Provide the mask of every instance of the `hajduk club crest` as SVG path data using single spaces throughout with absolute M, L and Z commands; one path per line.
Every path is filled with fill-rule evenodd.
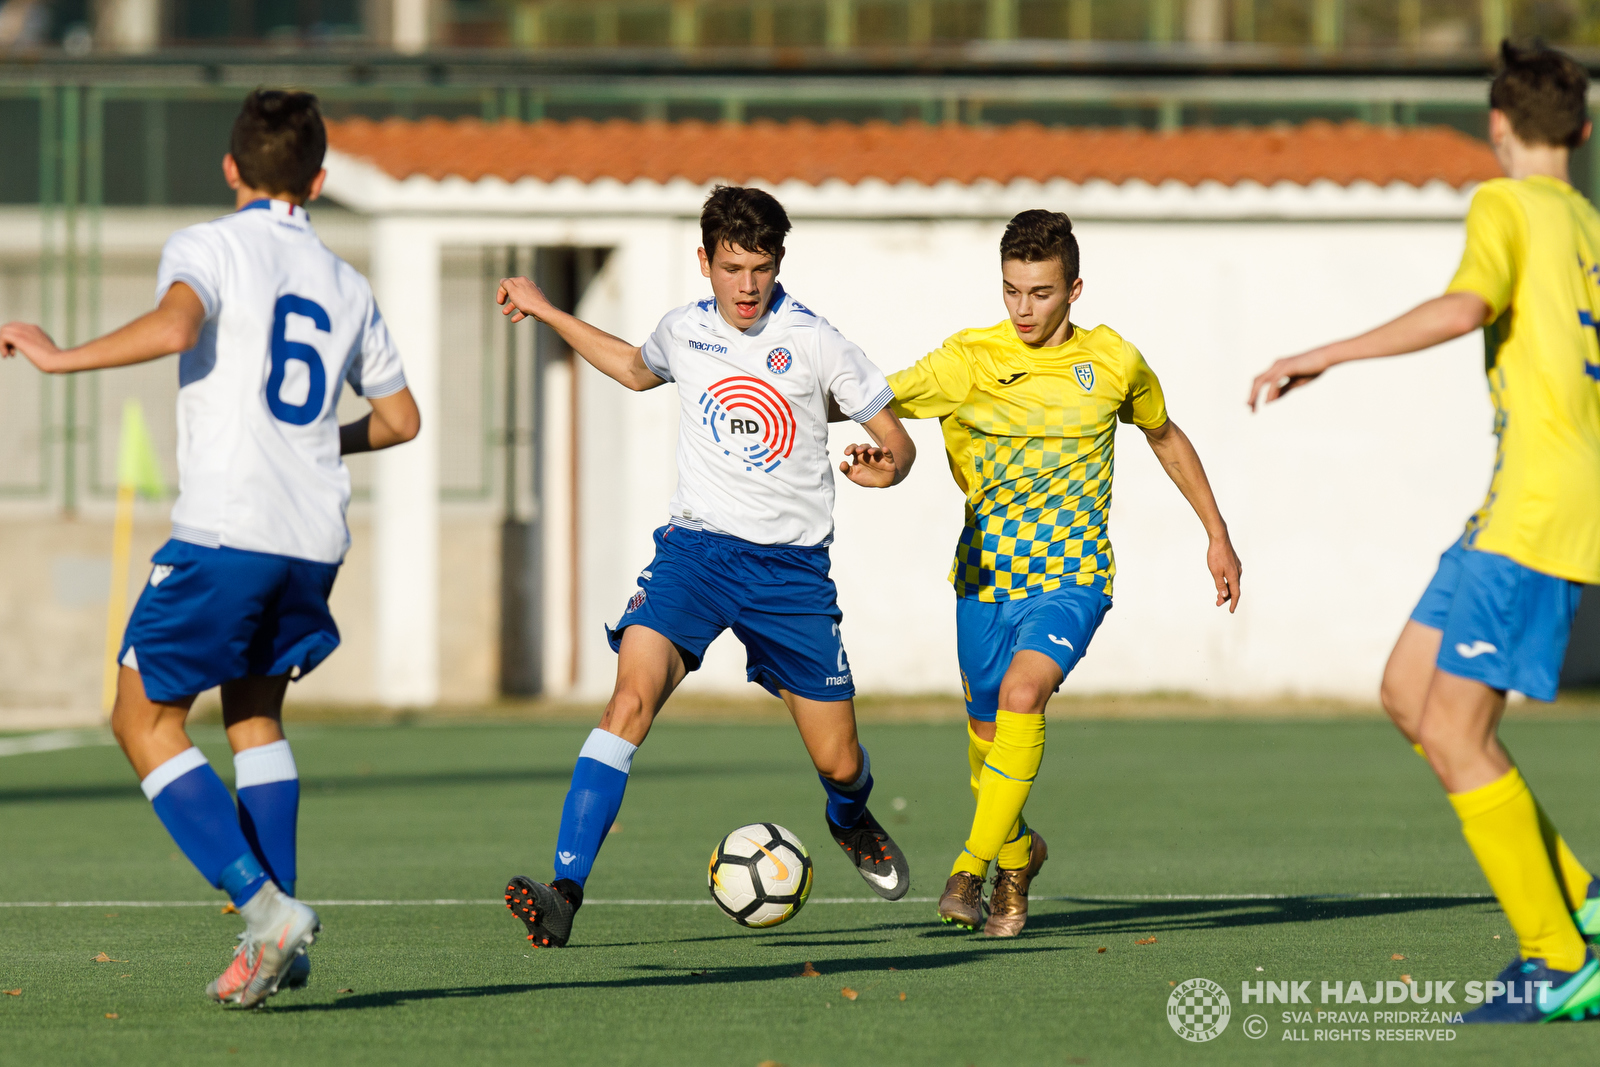
M 778 375 L 785 374 L 792 364 L 792 358 L 790 352 L 784 348 L 780 347 L 772 350 L 766 357 L 766 366 L 771 373 Z

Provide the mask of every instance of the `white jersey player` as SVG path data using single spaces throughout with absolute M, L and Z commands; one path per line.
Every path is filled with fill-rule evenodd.
M 515 322 L 531 316 L 552 326 L 581 357 L 631 390 L 646 390 L 674 381 L 680 393 L 679 482 L 666 525 L 655 532 L 656 553 L 608 639 L 619 656 L 615 693 L 579 755 L 560 821 L 552 884 L 518 876 L 507 886 L 506 901 L 537 947 L 565 946 L 594 858 L 620 806 L 633 756 L 665 701 L 723 631 L 731 629 L 747 649 L 747 676 L 787 703 L 826 790 L 829 831 L 876 893 L 897 900 L 910 888 L 905 856 L 865 807 L 872 784 L 869 759 L 857 740 L 851 672 L 840 632 L 842 617 L 828 568 L 834 492 L 826 441 L 829 413 L 836 410 L 862 424 L 877 446 L 850 445 L 840 469 L 861 486 L 886 487 L 904 478 L 914 459 L 914 446 L 887 404 L 893 398 L 883 374 L 829 323 L 788 295 L 776 281 L 790 222 L 778 201 L 757 189 L 717 187 L 702 209 L 700 264 L 714 295 L 669 313 L 642 347 L 634 346 L 556 309 L 527 278 L 505 279 L 498 297 Z
M 248 924 L 232 964 L 207 990 L 214 1000 L 250 1006 L 309 976 L 305 949 L 321 927 L 314 912 L 295 899 L 298 774 L 280 722 L 287 681 L 311 671 L 340 641 L 326 601 L 349 542 L 345 518 L 350 482 L 340 454 L 400 444 L 417 434 L 420 421 L 399 360 L 366 281 L 316 237 L 304 206 L 321 192 L 326 135 L 313 95 L 259 90 L 248 97 L 233 129 L 223 171 L 237 198 L 234 214 L 174 234 L 161 257 L 156 310 L 100 339 L 63 351 L 37 326 L 15 323 L 0 328 L 0 352 L 21 353 L 46 373 L 65 373 L 133 364 L 179 352 L 179 498 L 173 510 L 173 538 L 162 546 L 125 632 L 112 726 L 158 815 L 182 850 L 212 885 L 226 890 Z M 238 811 L 224 784 L 185 732 L 185 717 L 198 693 L 222 687 L 224 721 L 235 758 Z M 334 410 L 346 380 L 372 404 L 372 414 L 341 429 Z

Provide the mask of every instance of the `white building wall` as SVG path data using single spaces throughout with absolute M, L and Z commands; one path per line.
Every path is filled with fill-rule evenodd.
M 1245 564 L 1242 605 L 1236 616 L 1215 608 L 1200 525 L 1132 427 L 1123 427 L 1111 529 L 1119 564 L 1115 608 L 1067 688 L 1079 692 L 1175 690 L 1240 697 L 1292 694 L 1372 698 L 1390 644 L 1444 549 L 1481 496 L 1493 451 L 1476 337 L 1406 360 L 1342 368 L 1312 388 L 1255 417 L 1243 406 L 1249 380 L 1274 357 L 1371 326 L 1442 290 L 1463 243 L 1458 222 L 1086 222 L 1079 225 L 1086 288 L 1075 317 L 1084 324 L 1110 323 L 1141 348 L 1162 378 L 1173 416 L 1196 441 Z M 945 580 L 961 518 L 961 496 L 948 475 L 935 423 L 913 425 L 921 456 L 913 479 L 887 492 L 866 491 L 840 481 L 834 565 L 857 682 L 862 691 L 955 692 L 953 596 Z M 782 276 L 791 291 L 858 341 L 887 371 L 907 365 L 958 329 L 1002 319 L 995 251 L 1003 220 L 798 222 Z M 603 698 L 615 668 L 598 626 L 619 614 L 672 490 L 673 387 L 636 397 L 591 372 L 584 384 L 584 625 L 580 694 Z M 695 229 L 679 223 L 675 231 L 629 237 L 584 308 L 609 328 L 638 343 L 661 311 L 707 292 L 694 263 Z M 745 692 L 742 649 L 725 634 L 687 690 Z M 834 452 L 862 433 L 847 423 L 835 430 Z

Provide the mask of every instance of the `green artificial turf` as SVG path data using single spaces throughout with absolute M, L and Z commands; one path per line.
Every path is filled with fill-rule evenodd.
M 937 925 L 930 902 L 878 903 L 826 835 L 817 782 L 790 725 L 678 725 L 665 720 L 636 761 L 627 800 L 593 875 L 570 949 L 533 951 L 517 922 L 497 904 L 325 905 L 310 988 L 281 994 L 260 1012 L 216 1008 L 200 992 L 227 963 L 239 922 L 175 851 L 114 746 L 0 756 L 0 901 L 215 901 L 206 907 L 0 908 L 0 990 L 0 1058 L 0 1063 L 287 1063 L 430 1063 L 913 1065 L 1188 1063 L 1507 1063 L 1600 1044 L 1600 1024 L 1460 1030 L 1449 1045 L 1286 1042 L 1283 1007 L 1240 1004 L 1240 982 L 1286 980 L 1377 981 L 1491 978 L 1513 953 L 1509 928 L 1491 901 L 1432 775 L 1383 723 L 1056 722 L 1027 814 L 1051 842 L 1026 932 L 1014 941 L 990 941 Z M 506 725 L 304 727 L 292 732 L 303 779 L 300 895 L 312 901 L 494 899 L 513 872 L 546 878 L 568 772 L 586 727 Z M 878 782 L 872 806 L 906 850 L 914 869 L 913 897 L 936 897 L 971 817 L 961 725 L 864 725 Z M 705 858 L 723 832 L 757 819 L 782 823 L 806 840 L 817 866 L 812 902 L 788 925 L 746 932 L 705 904 L 617 904 L 626 900 L 706 901 Z M 1600 858 L 1600 813 L 1590 784 L 1600 722 L 1532 719 L 1507 728 L 1523 769 L 1579 854 Z M 1219 981 L 1233 1000 L 1230 1028 L 1205 1046 L 1180 1041 L 1165 1020 L 1171 985 L 1197 976 Z M 197 740 L 227 778 L 232 767 L 219 729 L 197 728 Z M 1137 899 L 1172 894 L 1276 894 L 1255 900 Z M 1242 1021 L 1256 1012 L 1269 1021 L 1264 1039 L 1246 1038 Z M 821 977 L 797 976 L 808 960 Z

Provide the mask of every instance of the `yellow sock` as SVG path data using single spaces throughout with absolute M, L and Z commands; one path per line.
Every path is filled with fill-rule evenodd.
M 1535 799 L 1536 810 L 1541 834 L 1552 867 L 1561 885 L 1570 911 L 1577 911 L 1586 901 L 1593 876 L 1576 857 L 1554 826 L 1541 804 Z M 1427 758 L 1421 744 L 1412 744 L 1413 748 L 1420 757 Z
M 1024 820 L 1019 816 L 996 857 L 999 867 L 1006 869 L 1019 869 L 1027 866 L 1031 858 L 1032 836 Z M 975 733 L 969 718 L 967 726 L 970 787 L 974 800 L 978 798 L 980 777 L 983 765 L 994 743 L 992 740 L 984 740 Z
M 1566 899 L 1549 860 L 1534 798 L 1515 767 L 1486 787 L 1448 796 L 1462 823 L 1463 833 L 1517 936 L 1523 958 L 1543 958 L 1552 969 L 1572 971 L 1582 966 L 1586 947 L 1569 914 Z
M 1044 717 L 1036 714 L 1019 714 L 1001 710 L 997 712 L 995 739 L 980 773 L 977 808 L 969 837 L 952 870 L 984 876 L 1018 821 L 1042 759 L 1045 736 Z

